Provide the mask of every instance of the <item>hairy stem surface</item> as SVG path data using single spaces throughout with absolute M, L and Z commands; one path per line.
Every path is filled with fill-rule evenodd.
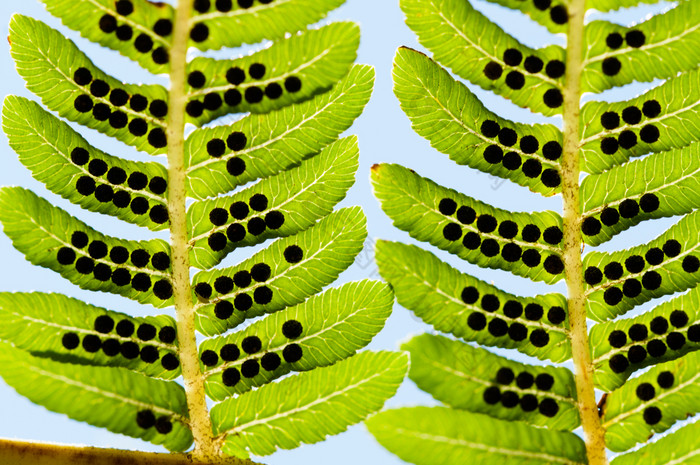
M 169 115 L 167 132 L 168 148 L 168 172 L 169 178 L 168 207 L 170 220 L 172 268 L 172 281 L 177 322 L 180 361 L 186 394 L 191 428 L 195 443 L 195 449 L 193 454 L 196 459 L 215 460 L 218 455 L 213 439 L 212 427 L 205 396 L 204 379 L 199 366 L 189 272 L 190 268 L 186 218 L 186 174 L 184 164 L 184 136 L 186 95 L 185 86 L 187 42 L 189 36 L 192 1 L 180 0 L 176 9 L 171 54 L 169 105 Z
M 563 94 L 564 100 L 564 146 L 562 164 L 562 182 L 565 272 L 568 291 L 568 306 L 570 325 L 570 337 L 572 348 L 579 413 L 586 441 L 586 446 L 589 465 L 607 465 L 604 430 L 599 417 L 594 390 L 593 369 L 590 353 L 583 283 L 582 262 L 581 215 L 579 175 L 580 137 L 579 129 L 580 109 L 580 79 L 582 67 L 585 0 L 573 0 L 569 5 L 569 28 L 566 64 L 566 87 Z

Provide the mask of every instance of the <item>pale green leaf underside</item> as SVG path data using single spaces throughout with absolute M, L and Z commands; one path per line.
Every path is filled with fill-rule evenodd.
M 209 283 L 215 290 L 208 299 L 202 299 L 195 304 L 197 329 L 205 335 L 216 335 L 236 326 L 247 319 L 274 312 L 301 302 L 337 279 L 340 273 L 350 266 L 362 248 L 366 235 L 366 219 L 360 207 L 350 207 L 332 213 L 308 229 L 296 235 L 279 239 L 266 248 L 234 267 L 201 272 L 194 276 L 193 283 Z M 271 276 L 263 282 L 253 281 L 244 288 L 235 287 L 225 294 L 216 293 L 215 280 L 220 277 L 234 278 L 238 271 L 251 271 L 253 266 L 260 263 L 270 266 Z M 221 305 L 222 300 L 233 305 L 233 313 L 225 319 L 218 318 L 215 312 L 217 304 Z M 290 262 L 284 257 L 288 247 L 299 247 L 302 253 L 301 260 Z M 246 310 L 237 310 L 237 299 L 252 299 L 252 305 Z M 271 290 L 271 301 L 259 304 L 257 295 L 267 292 L 260 289 Z
M 188 65 L 187 72 L 199 71 L 204 75 L 205 83 L 201 89 L 189 88 L 189 105 L 203 104 L 204 110 L 200 117 L 188 111 L 190 121 L 198 127 L 230 112 L 243 112 L 264 113 L 302 101 L 329 88 L 343 77 L 348 71 L 356 57 L 360 37 L 359 26 L 349 22 L 337 22 L 316 30 L 309 30 L 276 43 L 266 49 L 236 60 L 219 60 L 203 57 L 194 58 Z M 239 84 L 234 85 L 227 81 L 227 70 L 238 67 L 246 78 Z M 264 76 L 254 76 L 252 65 L 264 65 Z M 239 103 L 234 105 L 226 96 L 228 91 L 237 92 Z M 217 97 L 225 103 L 209 108 L 206 100 Z M 299 80 L 300 88 L 290 86 L 289 78 Z M 254 91 L 260 93 L 260 100 L 251 96 Z
M 652 0 L 591 0 L 587 4 L 587 8 L 597 10 L 601 12 L 604 12 L 616 10 L 623 8 L 633 7 L 641 4 L 652 3 L 657 3 Z
M 603 426 L 606 430 L 606 442 L 609 449 L 618 452 L 630 449 L 638 443 L 645 443 L 652 434 L 667 431 L 676 421 L 683 420 L 699 411 L 700 387 L 700 352 L 694 352 L 674 361 L 664 363 L 656 366 L 612 393 L 607 398 L 602 417 Z M 639 384 L 649 384 L 654 390 L 654 397 L 649 400 L 643 400 L 638 397 L 637 391 Z M 667 373 L 672 374 L 672 384 L 665 384 L 658 379 L 662 372 L 669 379 Z M 652 414 L 653 410 L 658 410 L 659 415 Z
M 700 127 L 697 122 L 700 112 L 700 70 L 694 70 L 670 79 L 665 83 L 631 100 L 613 103 L 605 102 L 590 102 L 584 105 L 581 111 L 582 137 L 581 168 L 585 171 L 592 173 L 600 173 L 625 162 L 631 157 L 639 156 L 651 152 L 657 152 L 684 147 L 700 138 Z M 609 112 L 615 113 L 619 119 L 619 124 L 616 128 L 608 130 L 602 126 L 602 116 Z M 613 154 L 603 153 L 602 146 L 618 141 L 619 146 Z M 628 113 L 638 115 L 627 123 L 624 116 Z M 660 109 L 659 113 L 647 111 L 653 105 Z M 628 148 L 634 141 L 634 145 L 627 149 L 623 148 L 626 143 Z
M 145 241 L 128 241 L 104 235 L 30 191 L 19 187 L 5 187 L 0 192 L 0 219 L 15 248 L 24 254 L 31 263 L 54 270 L 73 283 L 84 289 L 115 293 L 142 303 L 163 307 L 171 304 L 171 286 L 168 270 L 157 270 L 150 260 L 158 252 L 166 255 L 169 264 L 169 248 L 167 243 L 160 239 Z M 131 258 L 122 264 L 115 264 L 110 254 L 93 259 L 89 257 L 90 246 L 97 241 L 103 242 L 110 252 L 117 246 L 124 247 Z M 71 241 L 74 232 L 85 233 L 90 243 L 87 247 L 79 248 L 73 245 Z M 138 267 L 132 252 L 137 250 L 146 251 L 149 261 Z M 60 249 L 73 250 L 65 254 L 72 256 L 72 261 L 61 264 L 58 259 Z M 126 270 L 118 272 L 127 277 L 125 282 L 114 276 L 115 269 Z M 100 281 L 92 272 L 98 264 L 97 275 L 107 277 L 107 281 Z M 154 289 L 162 289 L 165 293 L 158 297 L 154 294 Z M 79 267 L 87 273 L 78 272 Z
M 326 436 L 341 433 L 349 426 L 361 421 L 381 408 L 386 400 L 393 396 L 404 377 L 407 369 L 408 361 L 405 355 L 392 352 L 363 352 L 332 366 L 298 374 L 275 383 L 269 384 L 247 394 L 220 403 L 212 409 L 213 432 L 223 440 L 223 452 L 245 458 L 248 454 L 269 455 L 278 449 L 293 449 L 304 443 L 314 443 L 324 440 Z
M 201 366 L 207 379 L 205 387 L 210 398 L 219 401 L 235 394 L 240 394 L 267 383 L 292 371 L 307 371 L 319 367 L 331 365 L 352 355 L 358 350 L 367 345 L 383 327 L 392 310 L 393 294 L 387 284 L 376 281 L 364 280 L 343 285 L 314 296 L 300 304 L 275 313 L 235 334 L 205 340 L 200 346 L 200 354 L 207 349 L 219 354 L 223 345 L 234 344 L 239 348 L 246 337 L 257 336 L 262 342 L 261 351 L 249 355 L 242 351 L 237 361 L 223 361 L 220 357 L 217 364 L 211 367 Z M 242 365 L 250 359 L 259 362 L 267 353 L 275 353 L 282 363 L 272 371 L 266 369 L 263 362 L 258 375 L 252 378 L 242 377 L 234 386 L 228 387 L 222 381 L 222 371 L 232 368 L 241 371 Z M 303 350 L 301 359 L 292 363 L 285 361 L 284 350 L 290 344 L 296 344 Z M 283 326 L 288 320 L 301 323 L 302 331 L 298 337 L 288 338 L 283 332 Z
M 123 16 L 117 13 L 114 0 L 40 0 L 46 5 L 48 12 L 57 17 L 68 27 L 79 32 L 85 38 L 106 47 L 110 48 L 135 61 L 142 67 L 155 74 L 161 74 L 169 72 L 169 64 L 154 62 L 153 55 L 155 50 L 162 49 L 168 54 L 170 49 L 172 34 L 162 36 L 154 32 L 154 27 L 159 20 L 172 21 L 174 17 L 174 12 L 171 6 L 163 2 L 154 2 L 143 0 L 130 0 L 134 7 L 132 12 L 127 16 Z M 119 40 L 115 31 L 107 33 L 100 28 L 100 21 L 105 15 L 115 19 L 117 27 L 131 27 L 132 34 L 130 40 Z M 140 36 L 146 36 L 138 41 L 149 41 L 152 45 L 148 51 L 141 52 L 136 49 L 135 45 L 136 41 Z
M 251 114 L 231 125 L 196 130 L 185 141 L 188 192 L 197 199 L 228 192 L 238 186 L 259 178 L 265 178 L 293 166 L 337 139 L 340 134 L 347 129 L 360 114 L 371 96 L 374 79 L 374 70 L 369 66 L 355 65 L 345 77 L 329 91 L 315 96 L 311 99 L 264 115 Z M 232 132 L 242 132 L 247 138 L 246 147 L 235 152 L 228 148 L 221 157 L 211 157 L 206 151 L 207 143 L 213 139 L 225 141 Z M 227 172 L 227 164 L 233 157 L 240 158 L 245 164 L 244 172 L 235 176 Z
M 595 368 L 595 381 L 597 386 L 606 391 L 610 391 L 622 385 L 632 373 L 647 366 L 673 360 L 700 348 L 700 296 L 700 287 L 696 287 L 687 293 L 663 303 L 652 310 L 633 318 L 617 320 L 594 325 L 590 333 L 593 363 Z M 639 347 L 644 348 L 646 355 L 642 362 L 630 363 L 628 368 L 620 373 L 613 372 L 610 365 L 611 358 L 618 355 L 624 356 L 628 362 L 632 358 L 636 362 L 634 352 L 639 351 Z M 612 347 L 609 337 L 613 331 L 622 331 L 625 335 L 624 345 L 620 347 Z M 647 336 L 635 341 L 629 336 L 630 328 L 634 325 L 643 325 Z M 636 346 L 632 356 L 630 357 L 630 349 Z M 687 322 L 682 316 L 679 312 L 686 314 Z M 640 330 L 639 326 L 635 326 L 636 330 Z
M 173 379 L 180 375 L 180 367 L 168 371 L 160 362 L 165 354 L 177 355 L 176 341 L 171 341 L 163 330 L 174 334 L 176 324 L 172 317 L 164 315 L 135 318 L 125 314 L 90 305 L 78 300 L 61 295 L 32 292 L 28 293 L 0 293 L 0 340 L 5 341 L 36 356 L 76 364 L 121 367 L 140 372 L 153 377 Z M 134 329 L 130 336 L 120 336 L 114 326 L 123 321 L 131 323 Z M 71 349 L 64 347 L 63 338 L 69 334 L 77 335 L 81 344 Z M 138 328 L 143 327 L 141 334 L 148 325 L 155 329 L 155 337 L 144 341 L 138 337 Z M 96 336 L 102 344 L 109 340 L 115 341 L 97 347 L 97 352 L 87 343 Z M 113 324 L 111 328 L 100 325 L 100 318 L 110 317 Z M 158 350 L 155 360 L 148 358 L 153 349 Z M 139 350 L 143 350 L 143 356 L 148 362 L 139 357 Z M 137 345 L 133 354 L 128 351 L 134 349 L 133 343 Z M 84 344 L 88 344 L 90 351 L 86 350 Z M 159 334 L 166 340 L 161 340 Z
M 463 0 L 401 0 L 401 7 L 407 17 L 407 24 L 418 36 L 419 42 L 434 54 L 435 59 L 458 75 L 485 89 L 490 90 L 512 101 L 517 105 L 549 116 L 561 113 L 563 76 L 553 78 L 545 74 L 546 64 L 553 60 L 564 62 L 564 50 L 556 45 L 534 50 L 523 45 Z M 518 67 L 505 65 L 503 53 L 510 49 L 519 50 L 525 59 L 530 56 L 537 57 L 544 66 L 540 71 L 533 73 L 526 72 L 522 61 Z M 516 79 L 523 86 L 517 90 L 506 85 L 516 74 L 506 77 L 511 73 L 518 73 Z M 487 65 L 501 71 L 492 75 L 495 79 L 488 78 L 485 73 Z M 544 96 L 548 92 L 552 99 L 545 99 L 550 103 L 546 105 Z
M 298 166 L 261 181 L 233 195 L 195 202 L 187 210 L 191 248 L 191 264 L 201 269 L 208 269 L 219 263 L 234 249 L 261 243 L 270 238 L 290 236 L 308 228 L 321 218 L 329 214 L 337 203 L 343 199 L 355 180 L 355 174 L 358 168 L 359 150 L 356 137 L 350 136 L 328 146 L 319 154 L 304 161 Z M 250 207 L 245 218 L 236 218 L 230 213 L 224 224 L 216 225 L 211 222 L 210 214 L 216 207 L 233 213 L 235 203 L 242 202 L 246 205 L 254 205 L 253 195 L 265 195 L 268 200 L 266 208 L 259 212 Z M 230 228 L 244 228 L 247 232 L 243 238 L 235 242 L 228 240 L 223 250 L 214 250 L 209 242 L 212 235 L 227 234 Z M 254 224 L 262 220 L 266 226 L 262 232 L 255 235 Z M 283 224 L 275 219 L 279 214 L 283 215 Z
M 591 236 L 583 235 L 584 241 L 594 246 L 605 242 L 617 234 L 645 220 L 687 214 L 700 206 L 700 143 L 695 143 L 690 146 L 668 152 L 656 153 L 598 175 L 586 176 L 581 185 L 581 197 L 583 201 L 583 217 L 594 217 L 600 222 L 601 216 L 611 223 L 608 215 L 619 219 L 609 226 L 601 222 L 601 229 L 599 233 Z M 619 217 L 622 202 L 630 199 L 643 207 L 631 218 Z
M 110 102 L 111 94 L 98 97 L 91 94 L 93 85 L 97 79 L 104 81 L 112 90 L 119 89 L 124 90 L 130 97 L 136 94 L 146 97 L 149 104 L 156 100 L 167 102 L 167 89 L 158 85 L 137 85 L 125 84 L 113 78 L 97 68 L 77 46 L 59 32 L 36 20 L 25 16 L 15 15 L 10 24 L 11 53 L 19 73 L 27 83 L 27 88 L 41 98 L 43 103 L 61 116 L 113 137 L 140 150 L 153 154 L 165 153 L 165 118 L 152 115 L 152 110 L 136 111 L 132 109 L 133 99 L 128 104 L 117 107 Z M 81 86 L 74 81 L 74 74 L 80 67 L 90 70 L 93 79 L 91 84 Z M 103 104 L 108 112 L 112 112 L 109 119 L 100 122 L 93 116 L 96 104 Z M 146 132 L 139 136 L 134 135 L 129 129 L 129 125 L 138 119 L 147 126 Z M 129 120 L 124 127 L 114 128 L 110 122 L 118 112 L 122 116 L 118 119 Z M 76 109 L 76 102 L 78 98 L 91 102 L 85 108 L 93 111 L 81 112 Z M 149 140 L 159 140 L 153 145 Z
M 610 88 L 625 85 L 634 81 L 649 82 L 655 79 L 664 79 L 674 77 L 677 73 L 696 69 L 700 56 L 700 4 L 695 1 L 681 1 L 678 6 L 663 14 L 655 15 L 648 20 L 629 28 L 605 21 L 594 21 L 585 26 L 584 39 L 584 68 L 581 78 L 581 91 L 598 93 Z M 610 48 L 605 41 L 610 33 L 619 33 L 624 39 L 629 31 L 641 31 L 645 36 L 642 46 L 635 48 L 628 46 L 626 41 L 617 49 Z M 611 76 L 603 73 L 603 64 L 605 60 L 617 60 L 620 66 L 619 72 Z M 619 2 L 615 3 L 620 6 L 627 6 Z
M 20 394 L 52 411 L 65 414 L 72 418 L 119 433 L 162 445 L 172 451 L 185 451 L 192 443 L 192 436 L 187 424 L 187 407 L 184 389 L 173 381 L 156 380 L 121 368 L 99 367 L 62 363 L 43 358 L 34 357 L 3 342 L 0 346 L 0 376 Z M 145 429 L 138 425 L 136 419 L 139 411 L 151 411 L 156 418 L 164 417 L 172 424 L 172 431 L 162 435 L 153 427 Z
M 551 195 L 560 190 L 560 163 L 543 155 L 545 144 L 549 143 L 547 152 L 550 158 L 558 159 L 561 154 L 562 133 L 553 125 L 528 125 L 517 123 L 501 118 L 487 109 L 465 85 L 453 79 L 446 70 L 419 52 L 402 47 L 396 54 L 393 75 L 395 84 L 394 89 L 403 110 L 411 120 L 413 129 L 420 135 L 430 141 L 432 146 L 456 162 L 512 181 L 544 195 Z M 494 132 L 484 131 L 486 121 L 498 123 Z M 535 138 L 538 145 L 534 153 L 527 143 Z M 517 136 L 509 140 L 514 131 Z M 523 136 L 529 136 L 523 143 Z
M 663 234 L 646 244 L 613 253 L 591 252 L 583 258 L 583 270 L 594 267 L 603 272 L 606 266 L 614 262 L 625 268 L 620 278 L 609 279 L 603 275 L 601 284 L 586 286 L 588 316 L 596 321 L 603 321 L 622 314 L 635 307 L 654 298 L 680 291 L 693 287 L 700 282 L 700 273 L 696 267 L 700 253 L 700 210 L 687 215 Z M 656 265 L 649 264 L 646 259 L 646 253 L 653 248 L 661 248 L 663 261 Z M 633 256 L 640 256 L 643 270 L 631 272 L 626 268 L 626 260 Z M 639 289 L 639 293 L 624 294 L 624 283 L 629 280 L 638 282 L 633 285 Z M 680 245 L 678 254 L 674 251 L 673 242 L 668 241 L 676 241 Z M 621 299 L 612 298 L 616 293 Z M 664 249 L 672 251 L 670 256 Z M 604 299 L 607 293 L 609 300 Z
M 398 301 L 403 306 L 411 310 L 420 318 L 440 331 L 453 334 L 458 337 L 484 345 L 515 349 L 538 358 L 561 362 L 571 357 L 571 350 L 566 334 L 568 323 L 565 319 L 566 302 L 564 296 L 557 294 L 542 295 L 532 298 L 517 297 L 469 275 L 462 273 L 443 262 L 434 255 L 415 246 L 394 242 L 378 241 L 376 245 L 376 259 L 381 276 L 392 285 Z M 520 316 L 513 318 L 505 316 L 505 307 L 513 303 L 519 304 Z M 464 289 L 474 287 L 477 292 L 476 300 L 472 297 L 469 304 L 463 298 Z M 499 324 L 507 326 L 501 335 L 496 336 L 487 328 Z M 492 311 L 484 302 L 497 297 L 497 309 Z M 513 337 L 506 333 L 509 329 Z
M 671 434 L 664 437 L 653 443 L 647 445 L 636 451 L 616 457 L 611 463 L 611 465 L 637 465 L 641 463 L 648 465 L 697 465 L 700 461 L 700 422 L 696 422 L 679 429 Z
M 30 170 L 35 178 L 45 184 L 49 190 L 88 210 L 110 215 L 131 223 L 157 230 L 166 228 L 168 224 L 167 201 L 163 190 L 167 182 L 167 169 L 157 161 L 147 163 L 131 161 L 107 154 L 92 146 L 78 133 L 68 125 L 44 110 L 33 101 L 17 96 L 7 96 L 3 108 L 3 128 L 11 146 L 19 156 L 19 160 Z M 157 178 L 164 184 L 153 188 L 160 193 L 155 193 L 148 187 L 137 189 L 131 187 L 127 179 L 135 173 L 146 175 L 145 185 Z M 88 159 L 79 161 L 82 165 L 73 162 L 72 156 L 76 148 L 86 150 L 89 154 Z M 94 170 L 104 161 L 107 168 L 104 172 Z M 147 201 L 146 208 L 139 208 L 139 202 Z M 78 187 L 89 190 L 78 191 Z M 91 171 L 102 174 L 94 175 Z M 91 165 L 92 160 L 98 160 Z
M 551 33 L 567 33 L 568 29 L 568 12 L 566 8 L 567 1 L 560 2 L 555 0 L 549 3 L 549 6 L 542 8 L 537 7 L 534 2 L 519 0 L 488 0 L 489 2 L 498 4 L 507 8 L 518 10 L 527 15 L 529 18 L 543 26 Z M 557 23 L 552 19 L 557 17 Z
M 553 429 L 570 431 L 580 425 L 575 400 L 575 388 L 573 375 L 569 369 L 522 364 L 491 353 L 485 349 L 473 347 L 462 342 L 435 335 L 423 334 L 402 345 L 402 349 L 410 352 L 411 364 L 409 377 L 421 389 L 429 393 L 436 399 L 454 408 L 480 413 L 509 421 L 522 421 L 539 426 L 546 426 Z M 487 403 L 484 398 L 486 390 L 498 389 L 501 396 L 508 392 L 514 393 L 521 399 L 529 399 L 533 396 L 537 399 L 532 411 L 524 411 L 520 405 L 508 409 L 498 401 L 494 404 Z M 536 381 L 537 375 L 550 375 L 554 382 L 550 389 L 541 389 L 530 381 L 530 386 L 524 381 L 529 374 Z M 550 398 L 544 405 L 555 401 L 559 411 L 552 417 L 542 414 L 538 409 L 538 403 Z M 498 382 L 497 373 L 502 369 L 509 369 L 517 378 L 506 385 Z M 523 387 L 518 386 L 518 375 Z
M 585 445 L 579 437 L 571 433 L 554 431 L 533 427 L 521 422 L 508 422 L 491 418 L 485 415 L 441 407 L 414 407 L 384 411 L 369 419 L 366 424 L 372 434 L 383 446 L 403 460 L 418 465 L 462 465 L 466 463 L 477 465 L 491 465 L 495 463 L 506 463 L 510 465 L 544 465 L 563 464 L 570 465 L 586 463 Z
M 543 232 L 549 228 L 561 232 L 561 216 L 551 211 L 529 213 L 511 212 L 496 208 L 450 189 L 446 188 L 399 165 L 382 164 L 372 167 L 371 178 L 375 195 L 380 202 L 383 210 L 393 221 L 395 226 L 405 231 L 418 240 L 427 242 L 482 267 L 502 269 L 533 280 L 555 283 L 564 277 L 559 245 L 545 243 Z M 500 227 L 482 233 L 477 227 L 489 216 L 501 226 L 506 221 L 515 222 L 517 234 L 511 239 L 502 238 Z M 457 211 L 448 216 L 440 212 L 440 203 L 444 198 L 456 202 Z M 539 231 L 534 241 L 526 241 L 523 237 L 524 227 L 534 225 Z M 459 220 L 461 207 L 471 208 L 477 215 L 468 217 L 466 225 Z M 556 233 L 557 243 L 561 243 L 561 236 Z
M 201 14 L 195 14 L 192 22 L 205 24 L 210 31 L 207 40 L 199 43 L 191 42 L 191 45 L 197 47 L 201 50 L 214 49 L 225 47 L 237 47 L 244 44 L 250 44 L 266 40 L 273 40 L 284 37 L 288 33 L 296 32 L 324 18 L 328 12 L 342 5 L 346 0 L 275 0 L 266 4 L 255 2 L 248 8 L 241 8 L 234 0 L 232 9 L 228 12 L 223 13 L 216 10 L 212 1 L 210 10 Z

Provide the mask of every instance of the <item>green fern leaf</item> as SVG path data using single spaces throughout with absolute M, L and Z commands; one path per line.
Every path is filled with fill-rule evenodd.
M 241 456 L 254 455 L 267 455 L 275 451 L 277 447 L 287 449 L 298 447 L 301 443 L 313 443 L 323 440 L 327 433 L 337 434 L 380 408 L 395 392 L 405 375 L 408 363 L 405 355 L 388 352 L 364 352 L 332 366 L 293 376 L 276 383 L 264 386 L 244 396 L 224 401 L 212 409 L 212 420 L 215 432 L 223 443 L 224 452 Z M 318 428 L 323 423 L 324 429 Z
M 201 272 L 194 276 L 194 288 L 200 302 L 195 305 L 198 329 L 205 335 L 216 335 L 236 326 L 247 319 L 280 310 L 287 306 L 300 303 L 335 280 L 341 272 L 351 265 L 361 250 L 366 236 L 366 219 L 360 208 L 352 207 L 332 213 L 312 227 L 296 235 L 280 239 L 235 267 Z M 236 286 L 226 286 L 223 292 L 218 292 L 216 283 L 219 278 Z
M 383 446 L 404 460 L 419 465 L 454 465 L 466 463 L 483 464 L 501 461 L 510 464 L 544 465 L 561 464 L 572 465 L 586 463 L 584 442 L 572 433 L 554 431 L 533 427 L 520 422 L 508 422 L 491 418 L 485 415 L 440 407 L 413 407 L 386 411 L 376 415 L 366 422 L 371 432 Z
M 7 342 L 34 355 L 68 363 L 101 366 L 117 366 L 140 372 L 152 377 L 173 379 L 181 375 L 177 357 L 176 324 L 172 317 L 165 315 L 153 317 L 134 318 L 127 315 L 86 304 L 80 301 L 57 294 L 33 293 L 0 293 L 0 340 Z
M 156 230 L 165 229 L 168 225 L 167 200 L 165 196 L 167 189 L 167 171 L 161 164 L 153 162 L 147 163 L 129 161 L 107 154 L 92 146 L 76 132 L 35 103 L 22 97 L 8 96 L 3 107 L 3 128 L 9 140 L 10 145 L 19 155 L 19 160 L 30 170 L 36 179 L 46 184 L 48 189 L 78 205 L 88 210 L 111 215 L 128 222 Z
M 578 412 L 575 403 L 575 387 L 572 374 L 568 369 L 528 365 L 512 361 L 480 348 L 475 348 L 464 343 L 433 335 L 423 334 L 402 345 L 402 349 L 408 351 L 411 357 L 410 379 L 416 383 L 419 388 L 445 404 L 457 409 L 486 414 L 496 418 L 511 421 L 517 420 L 540 426 L 546 425 L 553 429 L 570 431 L 579 426 Z M 519 403 L 522 408 L 512 408 Z
M 185 451 L 192 443 L 192 436 L 188 426 L 187 406 L 184 389 L 178 384 L 172 381 L 157 380 L 120 368 L 87 366 L 61 363 L 44 358 L 38 358 L 4 343 L 0 343 L 0 373 L 5 381 L 21 394 L 36 403 L 75 419 L 106 428 L 111 431 L 146 440 L 155 444 L 161 444 L 172 451 Z
M 613 465 L 635 465 L 640 463 L 644 463 L 648 465 L 661 465 L 677 463 L 682 463 L 691 465 L 697 462 L 698 450 L 700 450 L 700 423 L 696 422 L 679 429 L 672 434 L 663 437 L 657 441 L 633 452 L 616 457 L 611 463 Z
M 265 384 L 292 371 L 306 371 L 319 367 L 331 365 L 352 355 L 359 349 L 367 345 L 382 328 L 391 311 L 394 296 L 387 285 L 374 281 L 365 280 L 344 285 L 314 296 L 302 303 L 273 314 L 261 321 L 254 323 L 239 333 L 205 340 L 200 347 L 200 356 L 207 381 L 206 386 L 209 397 L 216 401 L 248 391 L 252 388 Z M 250 349 L 249 345 L 254 345 L 255 353 Z M 240 355 L 232 360 L 236 352 Z M 262 341 L 259 348 L 257 341 Z
M 288 236 L 311 227 L 318 220 L 328 215 L 336 204 L 344 198 L 347 191 L 352 185 L 358 165 L 359 151 L 356 138 L 350 137 L 329 145 L 318 155 L 304 161 L 298 166 L 266 179 L 231 196 L 225 196 L 193 203 L 188 210 L 191 242 L 193 243 L 191 259 L 194 266 L 203 269 L 207 269 L 219 263 L 234 249 L 261 243 L 270 238 Z M 223 249 L 216 242 L 222 234 L 228 238 Z M 260 196 L 267 198 L 267 205 L 258 205 L 255 201 Z
M 549 31 L 553 33 L 566 33 L 569 14 L 567 10 L 568 2 L 559 3 L 555 1 L 544 1 L 530 2 L 518 0 L 489 0 L 490 2 L 498 4 L 511 9 L 519 10 L 528 16 L 534 21 L 543 26 Z

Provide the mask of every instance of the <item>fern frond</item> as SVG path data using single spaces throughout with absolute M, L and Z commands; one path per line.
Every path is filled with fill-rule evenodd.
M 644 463 L 648 465 L 658 465 L 674 463 L 683 463 L 690 464 L 696 461 L 700 448 L 700 423 L 695 422 L 677 430 L 671 435 L 665 436 L 653 443 L 647 445 L 635 451 L 617 457 L 610 463 L 613 465 L 635 465 L 639 463 Z

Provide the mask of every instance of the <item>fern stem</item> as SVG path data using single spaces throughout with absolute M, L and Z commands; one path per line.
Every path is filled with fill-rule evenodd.
M 582 70 L 584 16 L 585 10 L 585 0 L 573 0 L 569 5 L 569 28 L 566 65 L 566 86 L 564 90 L 564 150 L 562 162 L 562 189 L 564 220 L 564 256 L 565 270 L 568 292 L 568 305 L 570 325 L 570 338 L 572 347 L 579 413 L 586 441 L 588 465 L 607 465 L 605 441 L 605 432 L 599 418 L 594 389 L 593 367 L 590 354 L 590 345 L 588 335 L 582 267 L 581 214 L 579 177 L 580 135 L 579 131 L 580 109 L 580 78 Z
M 187 399 L 191 428 L 195 443 L 194 458 L 216 461 L 218 453 L 214 443 L 211 421 L 206 403 L 203 377 L 199 364 L 195 330 L 195 320 L 191 296 L 189 252 L 186 219 L 186 174 L 184 164 L 184 136 L 186 99 L 185 84 L 187 57 L 187 43 L 189 36 L 192 0 L 180 0 L 176 9 L 171 52 L 170 86 L 169 97 L 169 116 L 167 132 L 168 144 L 168 171 L 169 179 L 168 206 L 170 221 L 173 290 L 177 322 L 180 361 Z

